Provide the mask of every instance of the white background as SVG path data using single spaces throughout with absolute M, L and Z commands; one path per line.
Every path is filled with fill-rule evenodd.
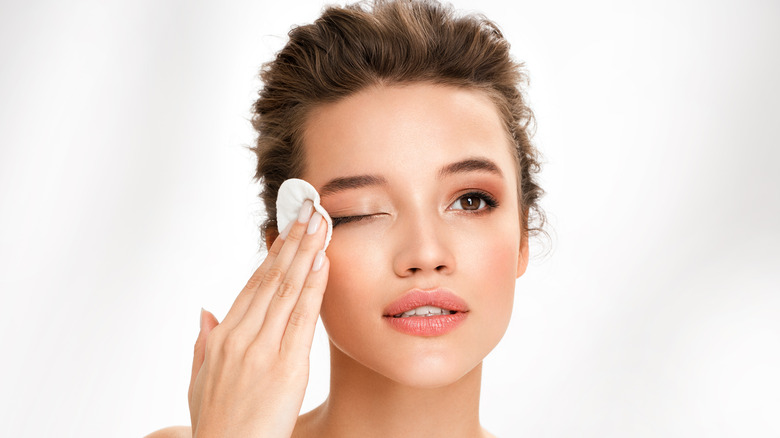
M 518 282 L 514 318 L 502 343 L 486 360 L 481 413 L 483 425 L 501 437 L 759 437 L 780 435 L 780 229 L 777 122 L 780 118 L 780 3 L 773 1 L 597 1 L 525 2 L 457 0 L 457 8 L 483 12 L 498 22 L 531 73 L 530 100 L 539 121 L 535 141 L 546 156 L 543 176 L 552 242 L 537 245 L 537 258 Z M 0 288 L 2 292 L 0 384 L 0 436 L 141 436 L 163 426 L 189 423 L 186 394 L 201 305 L 222 318 L 261 257 L 257 227 L 262 215 L 253 174 L 249 109 L 259 86 L 255 73 L 283 44 L 290 25 L 311 22 L 321 10 L 321 1 L 227 1 L 123 1 L 4 1 L 0 7 Z M 303 410 L 317 406 L 327 396 L 327 337 L 319 326 L 312 355 L 314 369 Z

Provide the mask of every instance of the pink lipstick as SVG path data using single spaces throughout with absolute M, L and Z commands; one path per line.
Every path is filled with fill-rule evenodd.
M 460 325 L 467 316 L 469 310 L 464 300 L 448 290 L 439 288 L 430 290 L 413 289 L 388 305 L 383 314 L 385 320 L 389 323 L 391 327 L 403 333 L 418 336 L 439 336 L 450 332 Z

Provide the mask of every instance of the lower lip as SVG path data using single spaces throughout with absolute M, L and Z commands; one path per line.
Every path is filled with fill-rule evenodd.
M 417 316 L 396 318 L 392 316 L 386 316 L 384 317 L 390 326 L 401 333 L 418 336 L 437 336 L 446 334 L 458 327 L 465 319 L 467 312 L 458 312 L 454 314 L 434 316 Z

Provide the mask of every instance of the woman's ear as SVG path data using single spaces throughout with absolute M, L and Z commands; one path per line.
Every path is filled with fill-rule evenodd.
M 524 274 L 528 265 L 529 257 L 528 232 L 524 230 L 521 234 L 520 250 L 519 251 L 516 278 L 518 278 Z
M 269 227 L 265 232 L 265 240 L 268 251 L 270 248 L 276 239 L 279 235 L 279 232 L 274 228 Z

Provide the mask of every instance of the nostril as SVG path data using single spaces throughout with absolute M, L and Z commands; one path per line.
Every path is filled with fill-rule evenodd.
M 417 273 L 423 271 L 423 268 L 412 267 L 407 269 L 407 271 L 412 274 L 416 274 Z M 439 272 L 441 272 L 447 269 L 447 265 L 439 265 L 434 268 L 434 271 Z

